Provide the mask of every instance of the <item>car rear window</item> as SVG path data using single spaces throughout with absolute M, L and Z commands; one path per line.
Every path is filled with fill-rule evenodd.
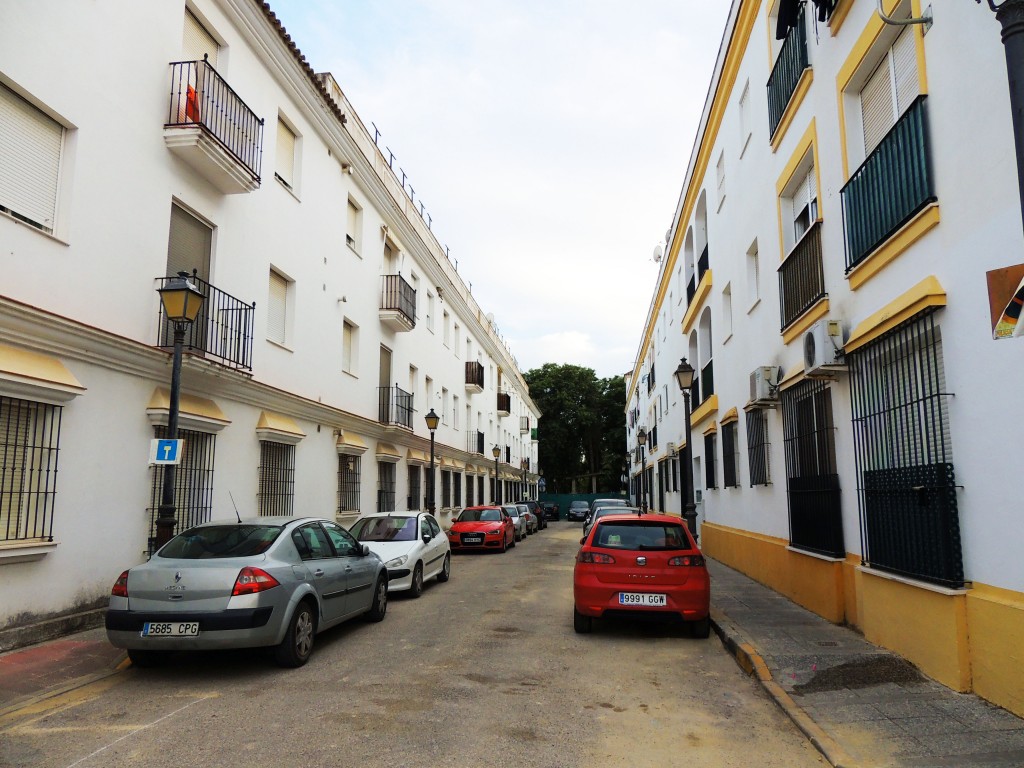
M 271 546 L 283 530 L 281 526 L 259 525 L 248 524 L 199 527 L 187 530 L 176 536 L 157 553 L 159 557 L 179 559 L 202 559 L 243 557 L 261 554 Z
M 681 525 L 643 521 L 616 521 L 612 522 L 598 523 L 592 542 L 596 546 L 612 549 L 643 550 L 690 550 L 691 545 L 685 531 Z
M 498 521 L 502 518 L 500 511 L 496 509 L 465 509 L 459 516 L 456 521 L 461 522 L 494 521 Z
M 365 542 L 412 541 L 416 539 L 417 522 L 415 517 L 399 517 L 390 516 L 378 518 L 364 518 L 357 521 L 349 531 L 359 540 Z

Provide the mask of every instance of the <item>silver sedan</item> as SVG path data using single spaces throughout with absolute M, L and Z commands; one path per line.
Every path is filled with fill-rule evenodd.
M 516 505 L 503 505 L 504 510 L 512 520 L 514 527 L 514 540 L 518 542 L 526 538 L 528 533 L 526 518 Z
M 113 586 L 105 622 L 108 639 L 114 646 L 127 649 L 131 661 L 141 667 L 158 663 L 171 651 L 272 646 L 281 666 L 301 667 L 310 657 L 316 633 L 362 614 L 372 621 L 381 621 L 386 613 L 388 574 L 380 558 L 333 521 L 319 518 L 264 517 L 203 524 L 178 534 L 152 556 L 151 561 L 124 571 Z

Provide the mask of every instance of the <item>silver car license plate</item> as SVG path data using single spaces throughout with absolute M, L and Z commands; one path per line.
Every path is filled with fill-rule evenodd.
M 143 627 L 141 635 L 145 637 L 187 637 L 199 635 L 199 622 L 146 622 Z

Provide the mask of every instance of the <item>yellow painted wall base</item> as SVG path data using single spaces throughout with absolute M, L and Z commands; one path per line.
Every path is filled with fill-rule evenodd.
M 1024 635 L 1024 595 L 976 583 L 966 599 L 969 631 L 969 643 L 974 691 L 979 695 L 1007 709 L 1020 717 L 1024 717 L 1024 645 L 1020 642 Z

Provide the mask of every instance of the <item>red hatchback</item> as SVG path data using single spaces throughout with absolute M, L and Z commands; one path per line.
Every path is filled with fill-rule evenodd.
M 681 518 L 657 514 L 613 514 L 601 517 L 581 543 L 574 568 L 574 629 L 580 633 L 590 632 L 593 618 L 649 619 L 688 622 L 694 636 L 705 638 L 710 634 L 710 582 L 704 559 Z
M 452 551 L 491 548 L 504 552 L 515 545 L 515 534 L 514 523 L 506 512 L 499 506 L 478 506 L 465 508 L 453 522 L 447 533 Z

